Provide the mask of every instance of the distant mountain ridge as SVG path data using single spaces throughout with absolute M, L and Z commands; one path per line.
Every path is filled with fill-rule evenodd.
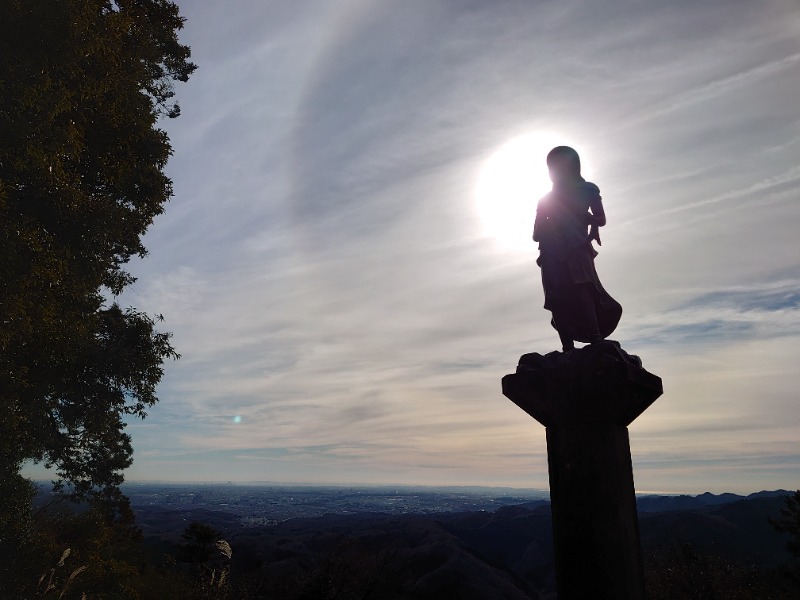
M 645 495 L 637 496 L 637 508 L 640 513 L 645 513 L 695 509 L 722 505 L 745 500 L 764 498 L 784 497 L 793 493 L 783 489 L 770 491 L 764 490 L 744 496 L 731 493 L 713 494 L 709 492 L 694 496 L 690 495 L 665 496 L 657 495 Z

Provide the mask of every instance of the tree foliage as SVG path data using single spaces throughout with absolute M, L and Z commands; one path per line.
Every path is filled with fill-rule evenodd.
M 779 532 L 786 534 L 788 538 L 786 545 L 787 549 L 795 559 L 794 564 L 787 566 L 785 570 L 787 574 L 793 581 L 796 587 L 797 596 L 800 597 L 800 490 L 796 490 L 793 494 L 785 496 L 785 506 L 781 509 L 781 513 L 780 517 L 774 519 L 770 518 L 769 520 L 774 529 Z
M 792 495 L 785 496 L 785 506 L 781 510 L 781 516 L 776 519 L 770 519 L 770 522 L 777 531 L 788 534 L 790 538 L 787 543 L 787 548 L 792 555 L 800 560 L 800 490 L 796 490 Z
M 178 559 L 184 562 L 195 564 L 200 564 L 209 561 L 215 554 L 215 543 L 222 539 L 222 533 L 209 525 L 197 522 L 191 522 L 181 535 L 182 542 L 180 546 L 180 551 L 178 555 Z
M 6 0 L 0 3 L 0 410 L 0 467 L 2 478 L 13 477 L 26 459 L 40 461 L 56 468 L 59 478 L 78 496 L 117 494 L 122 470 L 131 463 L 131 439 L 124 432 L 124 415 L 142 416 L 157 400 L 155 393 L 165 359 L 178 357 L 166 333 L 158 332 L 153 318 L 133 309 L 124 310 L 109 300 L 134 281 L 124 267 L 131 257 L 146 255 L 141 237 L 172 194 L 171 183 L 163 171 L 171 150 L 167 134 L 157 126 L 160 116 L 177 117 L 180 108 L 173 101 L 175 81 L 186 81 L 195 68 L 189 60 L 189 48 L 177 40 L 183 22 L 176 5 L 167 0 Z

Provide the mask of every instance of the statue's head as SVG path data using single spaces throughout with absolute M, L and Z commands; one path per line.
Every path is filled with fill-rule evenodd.
M 581 174 L 580 158 L 578 154 L 573 148 L 566 146 L 557 146 L 548 153 L 546 160 L 550 175 L 550 179 L 554 183 L 573 181 L 580 178 Z

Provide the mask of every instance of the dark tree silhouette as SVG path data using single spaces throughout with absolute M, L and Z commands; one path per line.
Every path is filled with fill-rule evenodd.
M 785 497 L 785 506 L 781 510 L 781 517 L 774 519 L 770 518 L 769 521 L 774 528 L 778 531 L 789 535 L 789 539 L 787 542 L 787 549 L 796 559 L 800 560 L 800 490 L 797 490 L 791 495 Z M 798 585 L 798 592 L 800 595 L 800 562 L 796 561 L 788 574 Z
M 0 556 L 0 589 L 5 597 L 29 597 L 27 585 L 58 562 L 65 544 L 53 519 L 32 516 L 31 504 L 36 490 L 19 472 L 26 461 L 41 461 L 57 470 L 56 487 L 76 498 L 92 499 L 93 514 L 128 531 L 129 510 L 119 489 L 123 469 L 131 463 L 132 448 L 122 420 L 126 414 L 142 417 L 157 400 L 155 393 L 165 359 L 178 357 L 167 334 L 157 331 L 154 318 L 133 309 L 124 310 L 111 300 L 135 279 L 124 269 L 131 256 L 147 254 L 140 238 L 173 192 L 163 170 L 171 151 L 167 136 L 158 126 L 159 117 L 178 115 L 172 83 L 186 80 L 196 67 L 189 60 L 189 48 L 177 42 L 183 22 L 174 3 L 167 0 L 5 0 L 0 3 Z M 72 559 L 81 556 L 79 540 L 71 540 Z M 90 527 L 75 530 L 89 543 Z M 101 564 L 93 558 L 81 564 Z
M 196 522 L 191 522 L 181 535 L 182 542 L 178 556 L 179 561 L 195 564 L 200 564 L 208 561 L 217 554 L 215 543 L 222 538 L 222 533 L 207 524 Z
M 145 409 L 158 401 L 155 393 L 165 359 L 178 357 L 166 334 L 157 331 L 152 317 L 109 301 L 135 280 L 123 267 L 133 255 L 146 255 L 141 237 L 173 192 L 163 169 L 172 150 L 166 135 L 157 125 L 160 116 L 177 116 L 179 109 L 173 102 L 173 81 L 186 81 L 196 67 L 188 61 L 189 49 L 176 38 L 183 23 L 175 4 L 167 0 L 7 0 L 0 3 L 0 313 L 0 488 L 19 487 L 19 471 L 25 460 L 41 461 L 55 468 L 60 482 L 78 497 L 118 498 L 122 470 L 131 463 L 131 439 L 124 432 L 124 415 L 146 416 Z
M 770 522 L 777 531 L 789 534 L 791 539 L 787 542 L 787 548 L 793 556 L 800 558 L 800 490 L 798 490 L 792 495 L 786 496 L 785 500 L 786 506 L 781 509 L 781 517 L 777 519 L 770 519 Z

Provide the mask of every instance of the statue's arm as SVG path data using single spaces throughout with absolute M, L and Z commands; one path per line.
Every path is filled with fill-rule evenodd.
M 593 195 L 590 201 L 589 206 L 591 213 L 587 215 L 587 221 L 590 226 L 601 227 L 606 224 L 606 218 L 601 197 L 598 189 L 598 193 Z
M 590 227 L 590 230 L 588 238 L 591 243 L 592 240 L 597 241 L 598 245 L 602 245 L 598 229 L 606 224 L 606 218 L 601 197 L 598 190 L 596 194 L 593 194 L 589 204 L 590 213 L 587 213 L 587 222 Z

